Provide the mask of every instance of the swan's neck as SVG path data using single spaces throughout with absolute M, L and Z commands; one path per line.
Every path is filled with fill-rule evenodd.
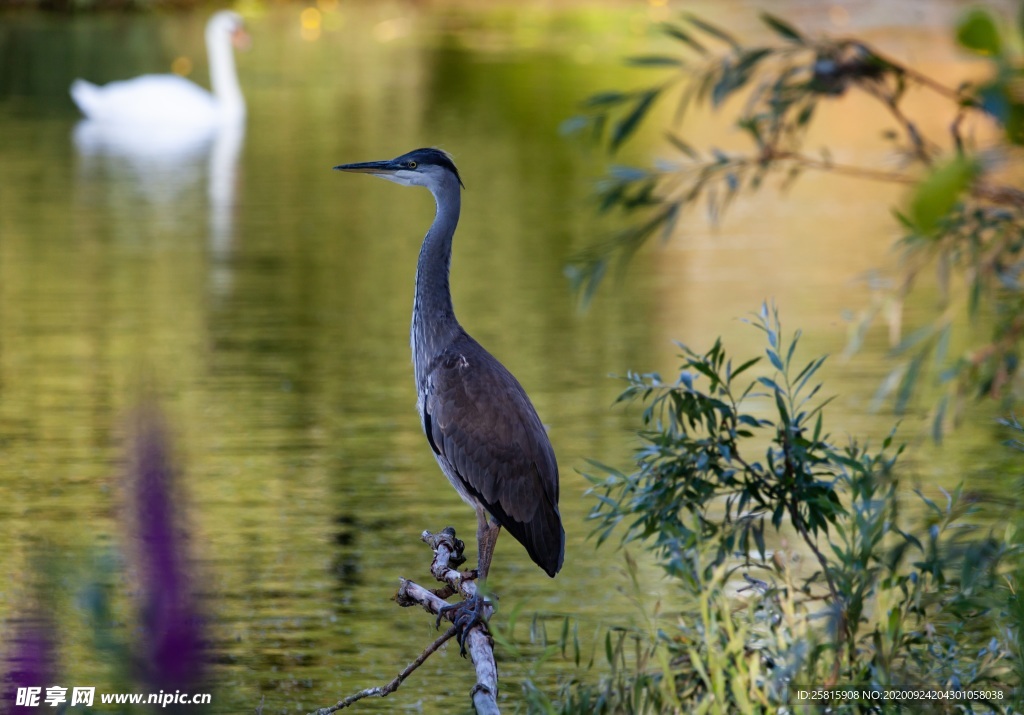
M 220 106 L 224 117 L 230 119 L 241 119 L 245 113 L 245 104 L 238 79 L 230 36 L 223 32 L 208 31 L 206 37 L 207 48 L 210 66 L 211 84 L 212 90 Z

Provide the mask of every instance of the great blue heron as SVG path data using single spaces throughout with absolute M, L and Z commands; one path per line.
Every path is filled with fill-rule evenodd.
M 424 239 L 418 258 L 411 333 L 411 345 L 420 416 L 426 437 L 441 468 L 462 499 L 475 508 L 478 521 L 478 578 L 481 583 L 487 579 L 496 539 L 502 526 L 525 547 L 533 561 L 553 578 L 563 564 L 565 536 L 558 508 L 559 485 L 556 459 L 546 431 L 526 393 L 514 376 L 462 328 L 454 314 L 449 285 L 452 240 L 460 214 L 462 180 L 450 156 L 441 150 L 425 147 L 386 161 L 339 165 L 337 170 L 372 174 L 406 186 L 423 186 L 430 190 L 436 202 L 436 215 Z

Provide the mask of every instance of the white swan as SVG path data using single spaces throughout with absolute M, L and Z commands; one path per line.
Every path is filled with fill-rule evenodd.
M 245 104 L 236 72 L 232 44 L 239 45 L 247 40 L 241 16 L 232 11 L 221 11 L 214 14 L 207 23 L 205 32 L 211 79 L 212 93 L 177 75 L 145 75 L 129 80 L 112 82 L 102 87 L 78 78 L 70 87 L 71 96 L 81 111 L 92 121 L 155 125 L 164 124 L 211 126 L 217 124 L 241 122 L 245 116 Z

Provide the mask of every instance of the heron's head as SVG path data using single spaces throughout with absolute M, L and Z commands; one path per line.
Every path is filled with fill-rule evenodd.
M 422 148 L 407 153 L 391 160 L 339 165 L 334 167 L 335 170 L 372 174 L 405 186 L 424 186 L 432 190 L 453 178 L 464 187 L 455 164 L 449 154 L 437 148 Z

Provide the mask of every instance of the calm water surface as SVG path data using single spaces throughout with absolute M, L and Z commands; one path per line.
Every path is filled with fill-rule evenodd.
M 28 598 L 26 584 L 49 562 L 66 684 L 106 684 L 109 666 L 93 654 L 76 591 L 97 557 L 129 541 L 121 518 L 124 437 L 128 412 L 144 387 L 156 392 L 173 429 L 200 589 L 212 624 L 216 712 L 250 711 L 265 695 L 265 712 L 304 712 L 388 679 L 434 637 L 428 617 L 390 602 L 399 575 L 425 580 L 428 553 L 416 535 L 451 524 L 470 537 L 476 522 L 437 469 L 419 428 L 407 345 L 416 254 L 434 207 L 427 192 L 329 170 L 335 163 L 388 158 L 418 146 L 435 145 L 453 152 L 467 185 L 453 266 L 454 301 L 462 323 L 520 377 L 549 428 L 562 471 L 562 511 L 568 537 L 566 567 L 555 581 L 546 578 L 507 535 L 499 541 L 492 581 L 507 610 L 578 617 L 584 633 L 634 616 L 618 553 L 587 541 L 585 458 L 627 464 L 631 416 L 609 407 L 620 386 L 608 374 L 674 368 L 673 338 L 703 348 L 721 333 L 739 354 L 759 349 L 757 334 L 738 321 L 767 298 L 777 300 L 786 325 L 804 328 L 806 355 L 841 351 L 847 330 L 842 315 L 866 306 L 869 295 L 858 275 L 891 259 L 890 190 L 834 180 L 804 182 L 784 201 L 771 191 L 741 204 L 717 231 L 693 216 L 682 240 L 638 258 L 624 282 L 608 285 L 588 312 L 577 311 L 562 271 L 572 254 L 602 235 L 588 197 L 606 159 L 559 137 L 558 127 L 587 93 L 646 80 L 620 67 L 618 58 L 640 50 L 658 8 L 626 3 L 557 11 L 507 6 L 486 10 L 325 4 L 319 32 L 301 29 L 300 7 L 248 10 L 254 46 L 237 61 L 250 112 L 245 132 L 206 137 L 107 136 L 80 121 L 66 90 L 76 76 L 105 81 L 168 69 L 175 58 L 189 57 L 195 80 L 207 82 L 201 15 L 66 17 L 15 15 L 0 18 L 0 562 L 0 617 L 13 618 Z M 945 31 L 960 5 L 940 2 L 890 13 L 887 3 L 853 3 L 845 18 L 816 3 L 791 2 L 789 15 L 811 29 L 861 30 L 886 50 L 940 75 L 968 73 Z M 938 455 L 924 448 L 912 466 L 926 485 L 967 482 L 982 495 L 1015 486 L 991 411 L 979 410 Z M 881 330 L 861 356 L 829 367 L 835 431 L 881 436 L 892 418 L 869 412 L 868 403 L 886 368 Z M 369 712 L 464 710 L 473 676 L 451 648 L 431 661 L 396 695 L 360 707 Z M 827 119 L 843 138 L 833 153 L 856 159 L 879 145 L 865 105 Z M 706 12 L 748 38 L 758 32 L 751 4 L 725 3 Z M 502 661 L 502 697 L 511 711 L 531 662 Z M 693 143 L 735 140 L 715 115 L 692 120 Z M 670 597 L 655 579 L 640 599 Z M 655 148 L 638 142 L 632 158 L 643 161 Z M 910 441 L 921 441 L 913 416 L 904 429 Z M 540 678 L 551 685 L 558 671 L 553 665 Z

